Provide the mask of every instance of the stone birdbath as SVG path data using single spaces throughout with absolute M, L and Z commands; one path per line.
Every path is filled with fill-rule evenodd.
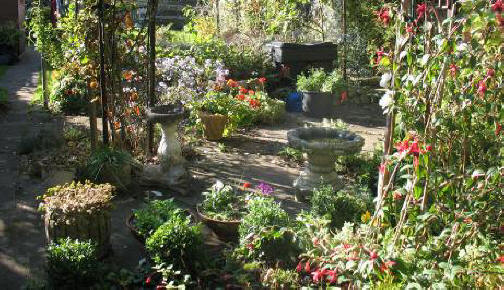
M 341 189 L 344 185 L 342 181 L 338 176 L 335 170 L 335 163 L 338 156 L 347 155 L 360 152 L 365 140 L 362 137 L 350 132 L 328 127 L 306 127 L 289 130 L 287 135 L 289 146 L 299 149 L 306 153 L 307 157 L 307 165 L 293 184 L 296 189 L 296 200 L 303 201 L 310 195 L 314 188 L 316 188 L 323 182 L 331 185 L 336 189 Z
M 147 109 L 146 114 L 148 120 L 153 123 L 160 123 L 162 136 L 158 147 L 157 154 L 160 164 L 158 165 L 148 165 L 144 170 L 142 178 L 143 183 L 152 183 L 169 186 L 181 184 L 187 175 L 185 165 L 186 161 L 182 155 L 180 143 L 179 144 L 177 129 L 179 121 L 183 118 L 185 111 L 182 105 L 177 104 L 175 105 L 163 105 L 157 106 Z

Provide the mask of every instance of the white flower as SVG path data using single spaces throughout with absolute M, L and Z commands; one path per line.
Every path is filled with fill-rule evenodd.
M 218 179 L 214 185 L 213 184 L 213 189 L 217 191 L 219 191 L 223 189 L 224 188 L 224 184 L 219 180 Z
M 384 112 L 382 113 L 386 114 L 389 113 L 390 109 L 394 102 L 393 95 L 394 97 L 394 91 L 388 90 L 387 90 L 380 100 L 379 103 L 379 104 L 382 108 Z
M 392 74 L 389 72 L 382 74 L 382 76 L 380 82 L 380 86 L 384 88 L 388 88 L 390 86 L 390 82 L 392 78 Z

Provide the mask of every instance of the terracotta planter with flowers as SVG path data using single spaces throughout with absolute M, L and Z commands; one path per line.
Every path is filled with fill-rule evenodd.
M 207 216 L 201 212 L 200 205 L 197 205 L 196 209 L 198 218 L 207 226 L 214 231 L 217 236 L 222 240 L 227 241 L 238 241 L 238 230 L 240 223 L 241 225 L 241 220 L 229 221 L 219 220 L 213 219 Z
M 210 114 L 206 112 L 199 112 L 199 116 L 203 124 L 204 131 L 204 135 L 206 139 L 212 141 L 216 141 L 222 139 L 225 128 L 228 122 L 228 117 L 224 115 L 220 114 Z

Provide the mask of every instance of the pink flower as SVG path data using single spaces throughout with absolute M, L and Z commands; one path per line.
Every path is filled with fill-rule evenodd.
M 390 16 L 389 9 L 387 8 L 381 8 L 377 13 L 380 21 L 386 26 L 389 24 L 390 20 Z
M 325 274 L 327 275 L 329 279 L 329 283 L 332 284 L 332 283 L 336 283 L 338 279 L 337 270 L 335 269 L 333 270 L 326 270 Z
M 316 269 L 315 271 L 311 273 L 313 282 L 318 284 L 323 277 L 325 273 L 325 270 Z
M 147 285 L 149 285 L 151 282 L 151 276 L 150 275 L 146 278 L 145 283 Z
M 377 255 L 376 251 L 371 251 L 369 255 L 370 255 L 370 259 L 373 260 L 377 259 L 378 257 L 378 253 Z
M 477 91 L 481 98 L 482 97 L 485 95 L 487 89 L 486 84 L 487 83 L 483 80 L 478 83 L 478 87 Z
M 502 12 L 504 9 L 504 2 L 503 4 L 502 0 L 498 0 L 496 1 L 495 2 L 495 3 L 491 5 L 491 9 L 495 12 Z
M 268 80 L 264 77 L 262 77 L 258 79 L 259 83 L 263 84 Z

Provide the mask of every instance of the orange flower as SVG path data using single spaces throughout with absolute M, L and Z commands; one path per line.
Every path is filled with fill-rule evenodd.
M 249 103 L 252 108 L 256 108 L 260 106 L 261 105 L 259 100 L 254 99 L 250 99 L 249 102 Z
M 251 184 L 249 183 L 244 183 L 243 186 L 243 190 L 244 190 L 251 187 Z
M 238 82 L 235 81 L 231 79 L 230 78 L 227 82 L 227 85 L 230 87 L 238 87 Z
M 133 76 L 133 75 L 132 71 L 128 70 L 129 71 L 125 71 L 123 74 L 124 79 L 128 80 L 126 81 L 131 81 Z
M 140 110 L 138 106 L 135 106 L 135 111 L 138 116 L 140 116 Z
M 116 121 L 115 123 L 114 121 L 114 127 L 116 130 L 120 128 L 120 123 Z

